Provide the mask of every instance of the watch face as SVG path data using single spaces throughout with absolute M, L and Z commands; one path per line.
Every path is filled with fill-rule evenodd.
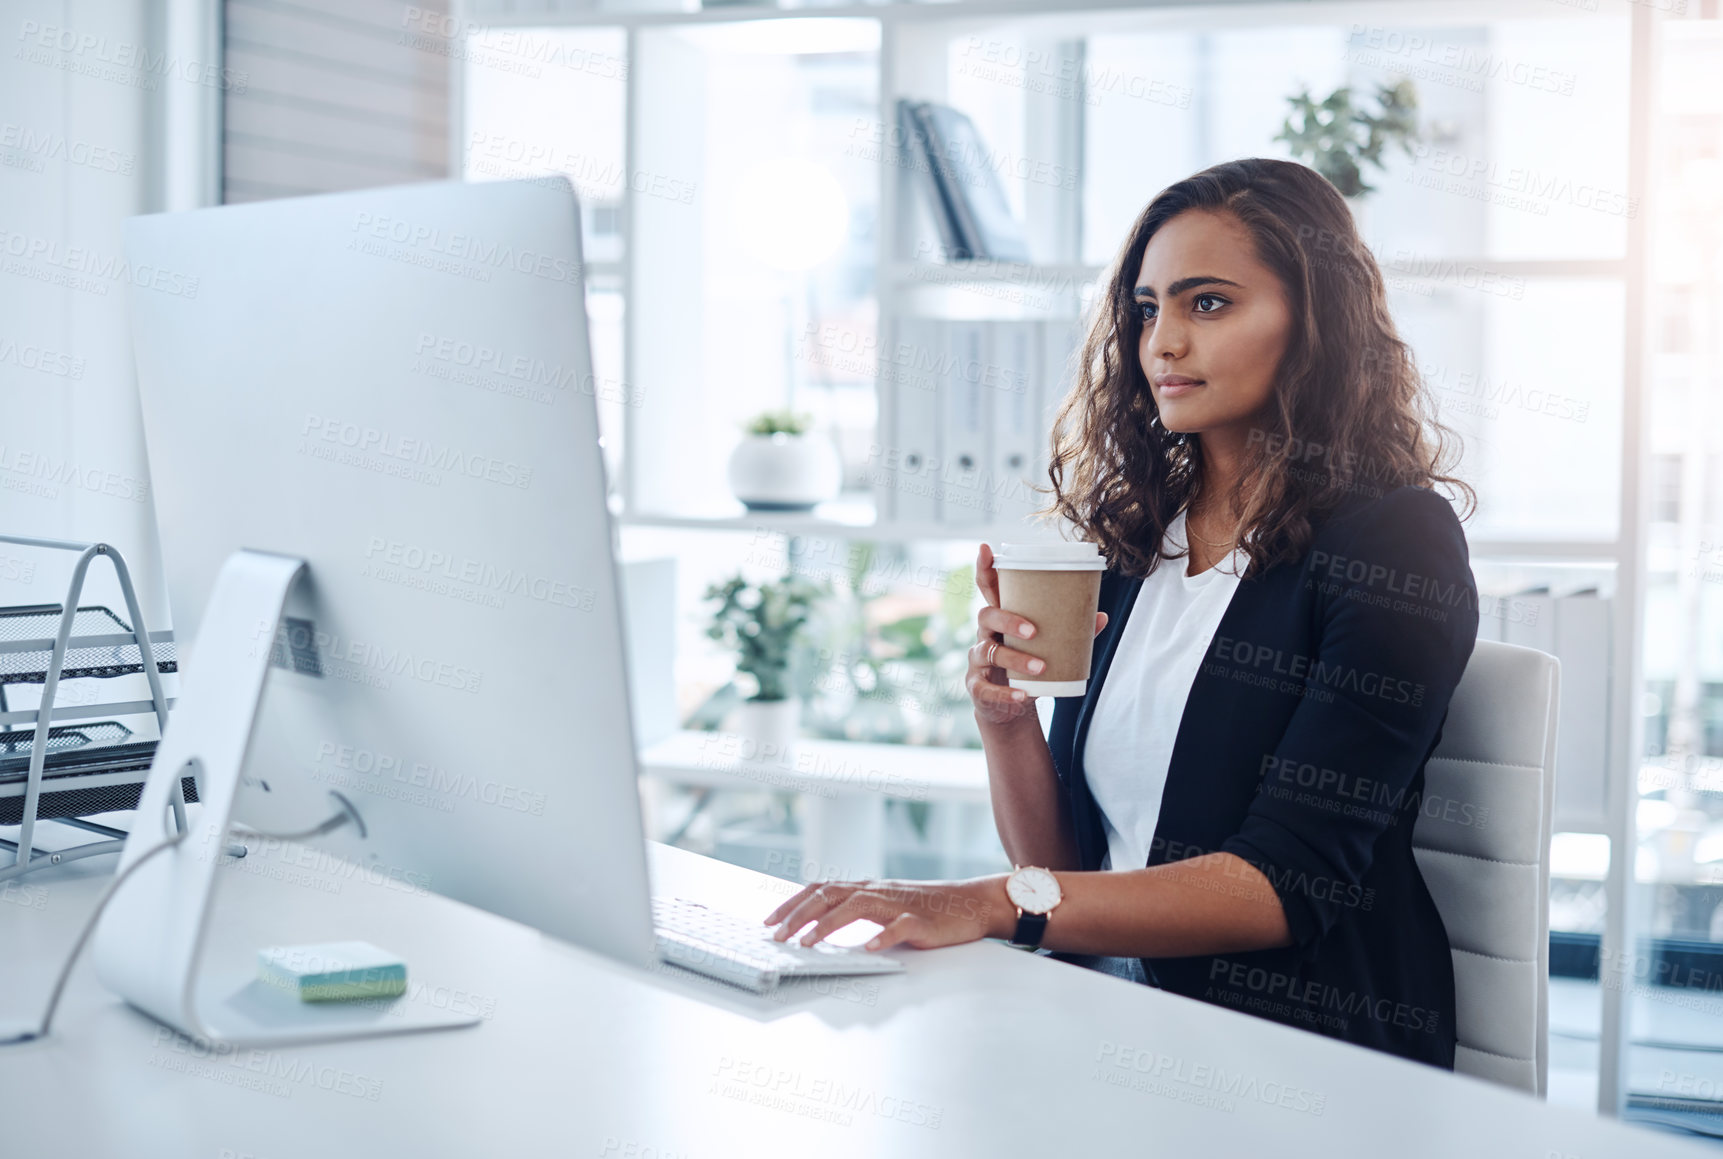
M 1007 880 L 1006 885 L 1008 896 L 1013 903 L 1028 913 L 1045 914 L 1061 900 L 1062 894 L 1057 880 L 1050 871 L 1038 867 L 1025 867 L 1017 869 Z

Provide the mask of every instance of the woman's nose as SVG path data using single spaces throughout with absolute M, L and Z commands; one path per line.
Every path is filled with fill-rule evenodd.
M 1147 324 L 1152 328 L 1147 333 L 1148 352 L 1158 358 L 1181 358 L 1187 351 L 1188 339 L 1185 329 L 1175 321 L 1157 319 L 1155 322 Z

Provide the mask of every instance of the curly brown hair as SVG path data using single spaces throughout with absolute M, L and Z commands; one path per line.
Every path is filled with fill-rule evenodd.
M 1053 498 L 1041 513 L 1062 516 L 1103 551 L 1110 566 L 1132 575 L 1147 575 L 1163 560 L 1177 557 L 1162 546 L 1166 527 L 1199 494 L 1204 470 L 1201 437 L 1166 430 L 1137 353 L 1143 322 L 1133 291 L 1146 248 L 1155 232 L 1181 212 L 1197 209 L 1230 213 L 1251 233 L 1257 257 L 1281 280 L 1293 318 L 1293 330 L 1275 377 L 1276 389 L 1259 424 L 1249 433 L 1247 459 L 1233 494 L 1220 497 L 1240 521 L 1240 542 L 1249 557 L 1249 575 L 1304 555 L 1318 520 L 1352 494 L 1378 496 L 1403 485 L 1446 486 L 1465 498 L 1464 519 L 1476 508 L 1474 490 L 1447 472 L 1459 455 L 1458 436 L 1437 420 L 1409 347 L 1395 332 L 1380 268 L 1358 234 L 1349 207 L 1330 181 L 1304 165 L 1279 159 L 1249 158 L 1219 163 L 1165 188 L 1140 214 L 1106 276 L 1107 293 L 1095 303 L 1078 358 L 1077 376 L 1054 421 L 1049 471 Z

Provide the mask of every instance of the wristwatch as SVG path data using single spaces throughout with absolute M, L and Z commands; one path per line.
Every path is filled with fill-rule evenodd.
M 1015 869 L 1007 878 L 1005 886 L 1008 897 L 1017 909 L 1018 920 L 1009 944 L 1017 948 L 1032 949 L 1039 947 L 1047 927 L 1049 914 L 1062 901 L 1062 890 L 1055 876 L 1043 867 L 1023 866 Z

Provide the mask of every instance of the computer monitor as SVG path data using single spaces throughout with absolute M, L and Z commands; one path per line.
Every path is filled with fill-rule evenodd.
M 126 257 L 137 272 L 132 317 L 140 399 L 174 631 L 190 680 L 197 678 L 201 616 L 224 560 L 243 547 L 301 558 L 310 564 L 269 677 L 234 818 L 260 830 L 297 831 L 328 815 L 330 789 L 354 803 L 365 822 L 319 840 L 326 850 L 633 964 L 651 963 L 654 945 L 613 544 L 590 363 L 578 207 L 567 181 L 420 184 L 137 218 L 127 222 Z

